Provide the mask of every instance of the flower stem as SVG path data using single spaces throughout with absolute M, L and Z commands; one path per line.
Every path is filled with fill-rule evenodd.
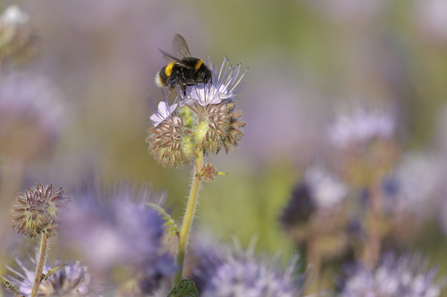
M 47 235 L 44 231 L 42 234 L 40 253 L 38 263 L 37 265 L 35 278 L 32 290 L 30 297 L 35 297 L 37 296 L 42 277 L 41 278 L 46 258 L 47 248 Z
M 370 192 L 369 208 L 367 218 L 368 219 L 367 226 L 366 243 L 363 256 L 363 260 L 365 264 L 371 268 L 377 267 L 376 266 L 379 258 L 381 245 L 382 233 L 383 207 L 383 199 L 381 189 L 381 184 L 377 182 L 369 186 Z
M 187 206 L 184 216 L 183 221 L 180 232 L 178 244 L 177 255 L 177 261 L 178 271 L 175 276 L 173 286 L 177 286 L 180 282 L 182 278 L 183 267 L 186 250 L 188 239 L 189 234 L 194 216 L 197 202 L 199 187 L 200 189 L 200 176 L 197 176 L 197 174 L 201 168 L 203 163 L 203 153 L 204 152 L 200 151 L 197 156 L 195 160 L 195 165 L 193 175 L 193 181 Z

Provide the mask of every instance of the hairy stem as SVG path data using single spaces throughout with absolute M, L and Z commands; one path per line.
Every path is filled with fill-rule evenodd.
M 319 291 L 319 283 L 321 263 L 321 255 L 319 243 L 319 236 L 314 223 L 311 218 L 311 227 L 307 234 L 306 241 L 306 261 L 308 266 L 312 264 L 312 274 L 315 278 L 309 285 L 305 292 L 306 296 L 308 294 L 315 293 Z
M 381 245 L 382 233 L 383 205 L 383 200 L 380 183 L 373 183 L 369 188 L 369 208 L 367 218 L 367 233 L 366 244 L 364 249 L 363 260 L 365 264 L 372 268 L 376 266 L 379 258 Z
M 47 234 L 44 232 L 42 235 L 40 250 L 40 253 L 37 266 L 36 269 L 36 273 L 34 282 L 32 290 L 30 297 L 35 297 L 37 296 L 42 277 L 41 278 L 46 258 L 47 248 Z
M 193 173 L 193 181 L 187 206 L 184 216 L 183 221 L 180 232 L 178 244 L 177 255 L 177 261 L 178 271 L 175 276 L 173 286 L 177 286 L 180 282 L 182 278 L 183 267 L 187 244 L 190 231 L 195 212 L 197 201 L 200 184 L 200 177 L 196 176 L 202 166 L 203 162 L 203 153 L 204 152 L 200 151 L 197 156 L 195 161 L 195 165 Z

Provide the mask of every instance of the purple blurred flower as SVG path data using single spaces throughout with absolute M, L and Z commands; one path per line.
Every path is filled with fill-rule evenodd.
M 76 260 L 76 263 L 70 263 L 67 265 L 60 268 L 46 280 L 43 280 L 39 289 L 38 296 L 56 296 L 60 297 L 65 296 L 80 296 L 99 296 L 99 286 L 91 286 L 91 276 L 86 266 L 81 266 L 80 262 Z M 8 276 L 7 277 L 11 282 L 14 285 L 18 288 L 20 293 L 30 297 L 34 281 L 35 275 L 35 270 L 28 270 L 22 262 L 18 259 L 15 260 L 24 272 L 23 274 L 7 266 L 8 269 L 19 277 L 18 279 Z M 45 264 L 43 271 L 44 274 L 53 269 Z M 36 262 L 32 259 L 31 259 L 34 265 Z
M 344 297 L 436 297 L 440 296 L 442 285 L 435 281 L 437 270 L 436 268 L 427 269 L 428 265 L 428 261 L 419 255 L 407 255 L 397 259 L 393 254 L 388 254 L 374 271 L 359 264 L 359 265 L 346 269 L 347 273 L 346 278 L 342 284 L 342 290 L 339 296 Z
M 283 270 L 275 266 L 261 261 L 254 256 L 253 251 L 253 247 L 247 251 L 243 251 L 238 244 L 234 250 L 228 246 L 212 247 L 205 248 L 198 252 L 198 267 L 195 273 L 199 281 L 197 283 L 202 297 L 274 297 L 287 297 L 298 296 L 301 288 L 297 288 L 297 282 L 293 280 L 292 275 L 296 260 L 292 261 L 287 269 Z
M 394 136 L 396 128 L 396 123 L 392 113 L 381 111 L 369 111 L 359 107 L 350 114 L 339 114 L 330 130 L 330 139 L 334 145 L 340 148 L 345 148 L 351 146 L 367 144 L 368 142 L 377 138 L 388 140 Z
M 347 196 L 348 192 L 347 186 L 321 166 L 315 166 L 306 171 L 303 181 L 296 186 L 293 192 L 290 200 L 283 212 L 280 219 L 285 227 L 292 227 L 303 223 L 307 223 L 312 215 L 316 212 L 320 213 L 324 220 L 328 222 L 328 214 L 337 212 Z
M 62 244 L 70 248 L 78 250 L 84 258 L 88 259 L 91 268 L 99 273 L 107 275 L 110 270 L 118 267 L 122 267 L 133 272 L 133 277 L 138 280 L 137 289 L 133 288 L 133 292 L 138 291 L 148 294 L 157 288 L 162 280 L 174 273 L 176 269 L 173 258 L 163 249 L 162 240 L 164 233 L 163 222 L 156 210 L 146 206 L 146 202 L 160 203 L 162 199 L 149 194 L 148 188 L 133 189 L 128 186 L 121 186 L 114 191 L 106 195 L 102 201 L 93 195 L 85 195 L 76 199 L 64 218 L 65 228 L 64 238 Z
M 338 179 L 334 176 L 330 174 L 327 170 L 322 167 L 315 166 L 306 171 L 305 177 L 305 181 L 309 188 L 312 194 L 312 197 L 318 208 L 325 209 L 330 209 L 339 204 L 346 198 L 348 190 L 346 185 L 345 185 Z
M 213 66 L 208 58 L 205 65 L 212 71 L 212 83 L 204 84 L 199 84 L 187 87 L 187 92 L 185 97 L 182 92 L 180 92 L 181 100 L 180 106 L 187 104 L 192 104 L 196 102 L 203 106 L 220 103 L 224 100 L 232 100 L 242 88 L 244 84 L 240 84 L 240 83 L 248 69 L 239 77 L 241 70 L 241 64 L 238 64 L 234 69 L 229 63 L 229 61 L 226 56 L 219 71 L 216 62 Z
M 5 78 L 2 84 L 0 84 L 0 125 L 2 128 L 0 131 L 0 151 L 7 155 L 33 156 L 41 153 L 49 147 L 60 134 L 66 123 L 66 110 L 61 95 L 51 83 L 50 81 L 43 77 L 17 76 Z
M 404 155 L 400 164 L 395 168 L 385 184 L 385 193 L 392 199 L 387 199 L 385 206 L 388 211 L 395 214 L 404 214 L 411 215 L 412 219 L 425 219 L 430 218 L 437 206 L 437 198 L 439 198 L 440 186 L 442 175 L 440 162 L 438 157 L 430 154 L 415 153 L 413 152 Z

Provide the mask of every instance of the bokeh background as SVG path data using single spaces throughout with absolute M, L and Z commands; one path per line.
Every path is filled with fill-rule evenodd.
M 219 240 L 230 241 L 235 235 L 244 247 L 256 236 L 256 251 L 268 253 L 283 252 L 286 258 L 302 249 L 281 226 L 280 217 L 306 169 L 319 162 L 330 164 L 337 163 L 336 149 L 330 144 L 330 127 L 338 114 L 355 103 L 374 107 L 392 107 L 398 127 L 395 137 L 402 154 L 416 152 L 429 158 L 436 155 L 436 165 L 442 165 L 447 148 L 447 0 L 322 0 L 268 1 L 264 0 L 228 1 L 76 0 L 10 1 L 2 0 L 1 11 L 14 2 L 30 15 L 29 21 L 36 35 L 36 56 L 32 61 L 20 64 L 4 62 L 0 71 L 2 83 L 10 83 L 11 77 L 20 76 L 20 82 L 39 79 L 30 91 L 36 102 L 45 101 L 47 106 L 28 110 L 34 120 L 47 119 L 47 124 L 30 131 L 20 125 L 1 127 L 0 226 L 0 260 L 7 262 L 14 250 L 27 245 L 13 236 L 8 220 L 9 206 L 18 192 L 38 182 L 64 186 L 68 194 L 92 178 L 105 188 L 120 182 L 149 183 L 154 191 L 167 191 L 167 207 L 174 218 L 180 221 L 189 191 L 192 167 L 163 169 L 148 153 L 146 140 L 151 111 L 147 96 L 156 104 L 164 97 L 154 82 L 155 75 L 166 63 L 157 48 L 170 52 L 174 33 L 180 33 L 186 39 L 193 56 L 221 63 L 226 55 L 233 65 L 240 63 L 250 69 L 244 78 L 246 84 L 237 97 L 237 107 L 244 112 L 245 135 L 236 151 L 207 157 L 219 170 L 230 173 L 202 186 L 194 233 L 212 235 Z M 429 256 L 431 264 L 437 264 L 445 275 L 447 267 L 445 215 L 442 210 L 446 204 L 445 171 L 428 168 L 428 172 L 440 180 L 433 188 L 437 203 L 419 230 L 398 244 L 397 252 L 418 251 Z M 361 189 L 356 189 L 349 199 L 362 200 Z M 27 135 L 26 142 L 15 141 L 20 134 Z M 340 265 L 327 283 L 328 288 L 340 269 Z M 423 197 L 418 203 L 432 203 Z M 392 250 L 394 245 L 384 245 Z

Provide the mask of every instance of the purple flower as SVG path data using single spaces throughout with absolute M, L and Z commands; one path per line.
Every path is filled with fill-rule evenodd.
M 315 166 L 306 171 L 305 177 L 306 185 L 307 183 L 312 194 L 313 199 L 318 208 L 325 209 L 330 209 L 339 204 L 346 198 L 348 189 L 341 181 L 331 174 L 324 168 Z
M 437 269 L 427 269 L 428 261 L 419 255 L 408 255 L 398 258 L 391 254 L 387 254 L 376 269 L 369 269 L 361 265 L 354 266 L 347 269 L 347 276 L 342 284 L 342 289 L 339 295 L 341 297 L 436 297 L 440 296 L 442 286 L 435 281 Z
M 368 142 L 377 138 L 386 140 L 392 138 L 394 135 L 396 127 L 396 123 L 392 114 L 388 112 L 378 111 L 369 111 L 363 108 L 358 108 L 350 114 L 339 114 L 331 128 L 330 126 L 330 139 L 334 145 L 340 148 L 345 148 L 354 145 L 360 145 L 367 144 Z
M 161 123 L 170 117 L 175 110 L 177 108 L 178 104 L 174 104 L 171 106 L 166 102 L 163 101 L 159 103 L 158 107 L 158 111 L 151 116 L 150 118 L 154 123 L 153 122 L 154 127 L 156 127 Z
M 202 297 L 287 297 L 298 296 L 300 289 L 292 277 L 295 261 L 284 271 L 279 266 L 261 261 L 253 255 L 253 249 L 244 252 L 238 245 L 233 249 L 227 246 L 223 246 L 211 248 L 205 248 L 198 252 L 199 265 L 195 273 L 198 279 L 197 283 Z
M 76 263 L 70 263 L 67 265 L 60 268 L 45 281 L 44 279 L 39 288 L 38 296 L 56 296 L 60 297 L 65 296 L 87 296 L 91 297 L 100 295 L 98 286 L 91 285 L 91 276 L 86 266 L 81 266 L 80 262 L 76 260 Z M 20 260 L 16 258 L 16 261 L 20 267 L 25 273 L 23 274 L 9 267 L 6 268 L 18 276 L 18 278 L 7 276 L 11 283 L 17 287 L 20 293 L 30 297 L 34 281 L 35 275 L 35 270 L 28 270 Z M 49 266 L 45 265 L 43 271 L 44 274 L 53 269 Z M 35 260 L 31 259 L 34 265 L 36 264 Z
M 146 202 L 160 203 L 163 199 L 149 194 L 148 188 L 133 189 L 128 186 L 122 186 L 106 194 L 101 195 L 104 199 L 100 199 L 94 195 L 74 195 L 74 202 L 64 218 L 65 232 L 62 244 L 81 253 L 84 259 L 87 259 L 92 270 L 101 274 L 107 278 L 109 271 L 119 267 L 132 272 L 133 279 L 127 281 L 135 283 L 138 288 L 133 288 L 133 292 L 140 290 L 146 293 L 150 293 L 158 287 L 161 281 L 175 272 L 176 268 L 173 258 L 164 250 L 162 242 L 164 233 L 163 222 L 157 211 L 147 206 Z

